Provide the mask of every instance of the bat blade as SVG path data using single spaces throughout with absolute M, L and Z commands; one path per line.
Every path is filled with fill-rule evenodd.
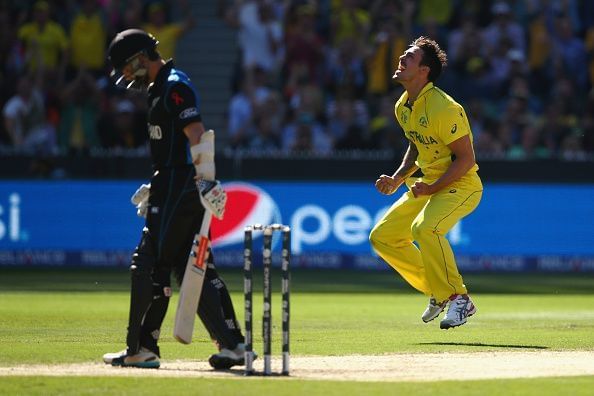
M 174 326 L 174 338 L 185 345 L 191 343 L 195 320 L 204 281 L 205 273 L 207 268 L 208 250 L 210 242 L 208 238 L 208 234 L 212 217 L 211 213 L 206 211 L 204 217 L 199 233 L 195 235 L 193 244 L 187 262 L 183 280 L 180 288 L 178 305 L 177 307 Z

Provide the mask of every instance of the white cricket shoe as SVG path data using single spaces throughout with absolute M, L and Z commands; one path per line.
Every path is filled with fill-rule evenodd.
M 114 359 L 117 359 L 126 356 L 127 352 L 127 348 L 123 350 L 118 352 L 112 353 L 107 353 L 103 355 L 103 359 L 104 363 L 109 364 L 111 364 Z
M 477 310 L 470 297 L 466 294 L 460 295 L 460 294 L 451 295 L 448 309 L 444 319 L 440 322 L 440 329 L 447 329 L 465 324 L 467 322 L 467 318 L 475 314 Z
M 234 350 L 223 348 L 216 354 L 211 355 L 209 359 L 209 363 L 214 369 L 219 370 L 228 369 L 233 366 L 245 364 L 245 343 L 238 343 Z M 253 352 L 254 360 L 257 358 L 257 354 Z
M 106 353 L 103 357 L 104 362 L 113 366 L 131 367 L 148 368 L 160 368 L 160 363 L 159 356 L 153 352 L 143 347 L 141 347 L 138 353 L 129 356 L 127 349 L 116 353 Z
M 427 306 L 421 317 L 421 318 L 425 323 L 429 322 L 438 317 L 443 310 L 444 310 L 447 305 L 448 300 L 438 303 L 434 297 L 431 297 Z

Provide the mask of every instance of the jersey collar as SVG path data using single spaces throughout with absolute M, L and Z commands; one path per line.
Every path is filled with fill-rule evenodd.
M 434 87 L 434 86 L 433 82 L 428 82 L 422 89 L 418 95 L 417 98 L 417 100 L 422 96 L 428 91 Z M 407 102 L 408 104 L 408 98 L 409 96 L 407 91 L 405 91 L 405 95 L 404 97 L 403 104 L 407 107 L 408 107 Z
M 173 61 L 170 59 L 160 68 L 158 72 L 154 82 L 151 87 L 151 90 L 156 90 L 163 86 L 167 79 L 170 73 L 171 69 L 175 68 L 174 67 Z

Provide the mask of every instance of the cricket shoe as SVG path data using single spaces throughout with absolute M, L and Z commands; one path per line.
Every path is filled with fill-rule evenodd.
M 146 368 L 160 368 L 160 363 L 159 356 L 153 352 L 143 347 L 141 347 L 137 354 L 129 355 L 127 350 L 114 353 L 106 353 L 103 357 L 104 362 L 113 366 Z
M 209 363 L 214 369 L 219 370 L 229 369 L 230 368 L 237 365 L 245 365 L 245 343 L 238 343 L 236 348 L 232 350 L 225 348 L 223 348 L 216 354 L 211 355 L 209 359 Z M 252 352 L 254 361 L 257 357 L 257 354 L 254 352 Z
M 468 318 L 469 317 L 476 313 L 477 309 L 470 298 L 467 294 L 455 294 L 449 297 L 449 306 L 445 316 L 440 325 L 440 329 L 447 329 L 459 326 L 465 324 Z
M 434 297 L 431 297 L 427 306 L 421 317 L 423 322 L 427 323 L 437 318 L 447 305 L 448 300 L 438 303 Z

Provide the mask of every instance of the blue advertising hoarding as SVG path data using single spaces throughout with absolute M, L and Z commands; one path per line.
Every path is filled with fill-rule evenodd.
M 129 199 L 140 183 L 127 181 L 14 181 L 0 183 L 0 265 L 92 265 L 127 266 L 130 254 L 138 241 L 144 221 L 137 217 Z M 225 187 L 229 196 L 226 219 L 213 222 L 213 245 L 219 266 L 241 266 L 243 226 L 256 223 L 282 223 L 292 226 L 293 265 L 308 267 L 352 268 L 388 268 L 371 250 L 367 238 L 372 226 L 403 190 L 390 197 L 383 196 L 375 191 L 372 183 L 282 182 L 226 182 Z M 456 225 L 448 235 L 462 270 L 505 270 L 594 271 L 594 248 L 591 227 L 594 216 L 594 185 L 555 185 L 486 184 L 483 199 L 476 211 Z

